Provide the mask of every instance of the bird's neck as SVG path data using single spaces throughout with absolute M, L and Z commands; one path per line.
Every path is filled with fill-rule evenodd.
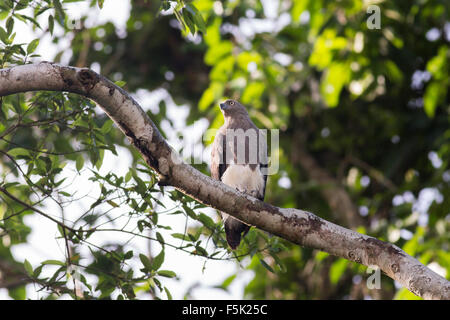
M 224 120 L 225 121 L 224 125 L 228 128 L 232 128 L 236 127 L 237 128 L 241 128 L 243 124 L 250 123 L 251 123 L 251 121 L 247 114 L 246 116 L 240 119 L 236 119 L 235 117 L 225 117 Z

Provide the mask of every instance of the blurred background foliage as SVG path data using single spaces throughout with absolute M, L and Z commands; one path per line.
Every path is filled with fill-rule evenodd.
M 450 279 L 449 225 L 450 219 L 450 125 L 449 83 L 450 3 L 444 0 L 382 1 L 340 0 L 219 1 L 207 0 L 181 1 L 131 1 L 131 12 L 124 31 L 119 32 L 113 22 L 87 28 L 82 17 L 76 29 L 70 28 L 62 6 L 70 1 L 24 1 L 35 5 L 34 14 L 25 19 L 7 5 L 18 6 L 22 1 L 5 1 L 0 18 L 6 21 L 2 33 L 2 66 L 27 62 L 35 45 L 14 47 L 7 21 L 17 19 L 32 20 L 46 10 L 52 16 L 41 30 L 52 33 L 55 22 L 65 28 L 63 33 L 53 35 L 53 43 L 69 38 L 71 53 L 69 64 L 80 67 L 97 65 L 101 73 L 131 92 L 142 90 L 164 90 L 176 104 L 189 106 L 185 127 L 195 127 L 200 119 L 207 119 L 209 128 L 218 128 L 224 122 L 217 103 L 228 97 L 237 99 L 246 105 L 253 120 L 261 128 L 280 129 L 279 172 L 269 177 L 266 201 L 276 206 L 302 208 L 341 225 L 395 244 Z M 80 170 L 86 158 L 99 168 L 105 150 L 115 151 L 115 145 L 129 147 L 119 130 L 112 130 L 110 121 L 94 112 L 90 103 L 71 95 L 56 93 L 42 93 L 34 96 L 18 95 L 3 98 L 0 148 L 2 165 L 21 177 L 13 158 L 19 157 L 33 164 L 19 184 L 5 186 L 8 177 L 3 173 L 3 188 L 21 199 L 32 199 L 32 184 L 41 199 L 61 191 L 55 178 L 64 160 L 75 162 Z M 253 278 L 244 289 L 244 297 L 252 299 L 412 299 L 416 297 L 383 275 L 381 289 L 368 289 L 366 267 L 314 250 L 302 248 L 253 229 L 234 256 L 247 255 L 252 259 L 243 267 L 254 272 Z M 142 281 L 152 279 L 161 292 L 168 289 L 159 287 L 158 274 L 160 254 L 148 261 L 141 255 L 145 275 L 138 277 L 123 266 L 124 260 L 139 256 L 116 248 L 106 253 L 99 249 L 91 254 L 105 258 L 94 260 L 87 272 L 97 274 L 102 297 L 109 297 L 117 287 L 123 292 L 119 297 L 133 298 Z M 153 175 L 130 147 L 137 164 L 126 177 L 98 176 L 99 181 L 115 190 L 122 188 L 124 200 L 136 215 L 157 215 L 156 209 L 149 214 L 143 203 L 153 208 L 162 190 L 156 183 Z M 220 223 L 201 212 L 202 207 L 174 191 L 169 191 L 172 199 L 181 203 L 181 213 L 201 223 L 184 234 L 173 235 L 190 243 L 186 250 L 212 258 L 217 257 L 217 249 L 226 250 Z M 32 212 L 0 192 L 5 217 L 15 216 L 1 223 L 3 232 L 9 234 L 11 243 L 25 242 L 29 228 L 23 222 L 22 216 Z M 176 128 L 165 100 L 147 112 L 167 137 L 184 130 Z M 10 247 L 0 243 L 0 255 L 13 273 L 23 265 L 11 258 Z M 76 234 L 78 224 L 68 231 L 69 242 L 87 241 L 87 228 Z M 164 245 L 166 241 L 157 236 L 159 222 L 146 218 L 138 221 L 156 232 L 152 240 Z M 117 206 L 106 187 L 95 206 L 110 200 Z M 200 240 L 212 237 L 216 249 L 204 249 Z M 66 281 L 57 282 L 56 287 L 71 294 Z M 208 164 L 204 161 L 193 166 L 208 174 Z M 220 285 L 225 291 L 237 276 L 233 275 Z M 31 270 L 32 279 L 48 284 L 49 279 L 42 280 Z M 41 178 L 27 180 L 34 169 Z M 379 28 L 371 28 L 368 19 L 379 22 Z M 19 286 L 10 292 L 12 296 L 21 294 Z M 57 63 L 64 56 L 62 50 L 54 59 Z M 371 5 L 376 5 L 380 11 L 367 11 Z M 73 148 L 73 140 L 84 148 Z M 100 1 L 91 1 L 92 6 L 102 5 Z M 7 132 L 21 118 L 21 124 Z M 60 263 L 62 269 L 73 260 Z M 42 148 L 54 154 L 37 152 Z M 161 276 L 174 276 L 167 270 Z M 46 118 L 55 120 L 36 124 Z

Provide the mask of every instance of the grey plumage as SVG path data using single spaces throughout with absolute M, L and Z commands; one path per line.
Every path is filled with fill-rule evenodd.
M 225 121 L 224 125 L 218 130 L 212 147 L 211 164 L 211 175 L 214 179 L 219 180 L 228 185 L 235 188 L 240 191 L 251 195 L 261 200 L 264 200 L 267 177 L 267 148 L 265 137 L 262 133 L 251 120 L 244 106 L 234 100 L 228 100 L 220 104 Z M 242 237 L 249 231 L 250 226 L 222 212 L 227 241 L 229 245 L 232 249 L 236 249 L 239 245 Z

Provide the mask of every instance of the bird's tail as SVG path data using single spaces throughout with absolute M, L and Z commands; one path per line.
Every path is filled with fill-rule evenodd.
M 226 236 L 227 241 L 230 247 L 234 250 L 239 246 L 242 236 L 245 236 L 249 230 L 250 226 L 241 222 L 240 221 L 229 216 L 225 221 L 224 224 Z

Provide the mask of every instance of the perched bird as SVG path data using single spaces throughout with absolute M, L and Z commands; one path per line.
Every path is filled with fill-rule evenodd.
M 261 200 L 264 200 L 267 177 L 267 146 L 265 136 L 261 130 L 257 128 L 250 118 L 244 106 L 234 100 L 226 100 L 220 106 L 225 121 L 223 126 L 218 130 L 213 143 L 211 155 L 211 174 L 212 178 L 219 180 L 241 192 L 249 194 Z M 224 223 L 227 242 L 234 251 L 239 245 L 242 237 L 246 235 L 250 228 L 250 226 L 234 218 L 223 212 L 221 212 Z

